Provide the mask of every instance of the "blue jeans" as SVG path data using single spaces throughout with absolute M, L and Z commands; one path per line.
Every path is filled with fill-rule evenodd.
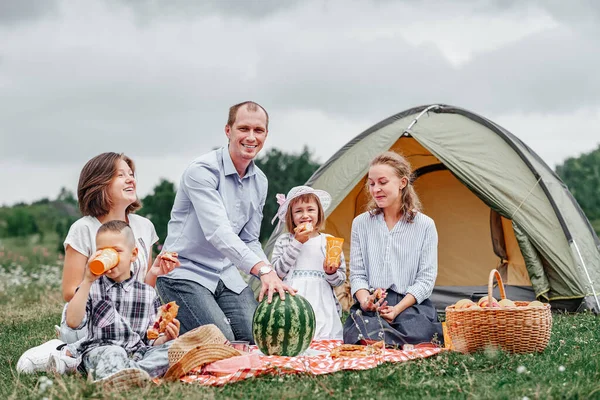
M 228 340 L 243 340 L 253 343 L 252 326 L 253 315 L 258 304 L 250 287 L 246 287 L 242 292 L 238 294 L 228 289 L 220 280 L 214 294 L 208 289 L 198 283 L 188 280 L 159 277 L 156 284 L 156 288 L 163 303 L 174 301 L 179 305 L 179 309 L 177 319 L 181 322 L 180 335 L 197 327 L 209 324 L 215 324 L 222 332 Z

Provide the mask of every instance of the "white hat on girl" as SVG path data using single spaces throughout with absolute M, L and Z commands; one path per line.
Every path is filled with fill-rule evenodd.
M 285 219 L 288 207 L 290 203 L 293 199 L 305 194 L 312 194 L 316 195 L 320 202 L 324 212 L 328 209 L 331 204 L 331 196 L 328 192 L 307 186 L 296 186 L 290 190 L 286 196 L 283 194 L 277 194 L 276 196 L 278 204 L 280 205 L 278 210 L 271 223 L 273 224 L 278 217 L 281 223 Z

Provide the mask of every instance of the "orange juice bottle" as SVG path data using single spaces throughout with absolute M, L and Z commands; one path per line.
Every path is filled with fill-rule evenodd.
M 116 250 L 111 248 L 107 248 L 102 250 L 100 254 L 89 263 L 89 267 L 91 272 L 96 275 L 101 275 L 113 268 L 119 263 L 119 256 Z

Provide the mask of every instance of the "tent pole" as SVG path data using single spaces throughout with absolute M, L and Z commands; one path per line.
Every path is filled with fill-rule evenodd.
M 594 296 L 598 310 L 600 310 L 600 303 L 597 295 L 592 281 L 586 266 L 582 256 L 575 240 L 573 238 L 572 242 L 573 244 L 580 261 L 583 268 L 585 272 L 592 289 L 592 292 Z
M 420 113 L 409 125 L 405 130 L 404 133 L 410 133 L 410 129 L 415 125 L 422 116 L 430 111 L 430 110 L 435 109 L 441 107 L 438 105 L 432 105 L 430 106 L 429 106 Z

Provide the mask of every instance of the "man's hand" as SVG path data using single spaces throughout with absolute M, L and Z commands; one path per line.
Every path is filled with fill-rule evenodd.
M 340 261 L 336 263 L 332 263 L 328 262 L 327 258 L 325 258 L 323 265 L 324 272 L 329 275 L 332 275 L 336 273 L 341 264 L 341 259 Z
M 261 302 L 263 299 L 266 292 L 268 304 L 272 302 L 273 294 L 278 291 L 281 299 L 284 300 L 286 291 L 290 293 L 291 295 L 295 295 L 296 291 L 294 288 L 283 283 L 274 270 L 266 274 L 262 275 L 261 280 L 262 286 L 259 295 L 258 301 Z

